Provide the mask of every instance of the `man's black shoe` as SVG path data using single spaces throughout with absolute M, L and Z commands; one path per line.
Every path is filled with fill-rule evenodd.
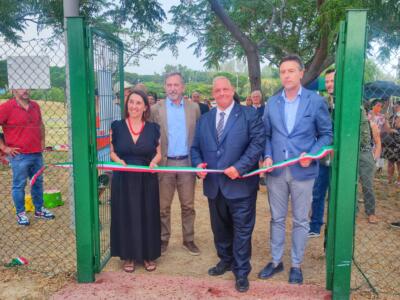
M 400 221 L 398 222 L 396 222 L 390 223 L 391 227 L 395 228 L 400 229 Z
M 240 277 L 236 279 L 235 287 L 238 292 L 247 292 L 249 288 L 249 282 L 247 278 L 248 277 Z
M 230 271 L 232 270 L 231 265 L 227 265 L 220 262 L 215 266 L 213 267 L 208 270 L 208 274 L 211 276 L 216 276 L 223 275 L 225 272 Z
M 302 273 L 301 268 L 293 267 L 290 269 L 289 278 L 288 282 L 292 284 L 302 284 L 303 282 L 303 277 Z
M 271 277 L 277 273 L 282 272 L 284 269 L 283 263 L 281 261 L 275 268 L 274 265 L 272 262 L 270 262 L 259 272 L 258 277 L 258 278 L 263 279 L 267 279 Z

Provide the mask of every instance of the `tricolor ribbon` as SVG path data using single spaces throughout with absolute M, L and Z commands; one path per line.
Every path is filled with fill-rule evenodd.
M 151 168 L 149 166 L 135 165 L 127 165 L 125 166 L 121 164 L 113 162 L 102 162 L 97 164 L 97 168 L 100 170 L 123 171 L 128 172 L 162 173 L 195 173 L 199 172 L 214 173 L 223 173 L 225 170 L 211 169 L 206 169 L 190 167 L 167 167 L 163 166 Z M 253 171 L 243 175 L 242 178 L 248 177 L 271 171 L 278 168 L 282 168 L 293 165 L 302 160 L 309 159 L 314 160 L 318 160 L 334 152 L 332 146 L 325 146 L 315 154 L 307 154 L 301 157 L 298 157 L 275 163 L 269 167 L 264 167 Z M 72 168 L 73 164 L 68 162 L 66 163 L 62 163 L 50 164 L 42 167 L 32 178 L 29 185 L 33 186 L 38 178 L 44 171 L 46 167 L 50 166 L 62 168 Z
M 9 268 L 10 267 L 25 265 L 28 265 L 29 263 L 27 259 L 23 257 L 15 257 L 17 258 L 13 258 L 9 263 L 5 263 L 4 266 Z

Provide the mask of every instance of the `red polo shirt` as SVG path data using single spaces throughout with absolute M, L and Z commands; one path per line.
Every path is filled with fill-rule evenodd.
M 0 124 L 3 128 L 5 141 L 7 146 L 19 148 L 20 153 L 26 154 L 31 153 L 37 153 L 42 152 L 42 147 L 41 143 L 42 137 L 41 131 L 42 119 L 39 105 L 30 99 L 28 109 L 24 109 L 14 98 L 0 105 Z

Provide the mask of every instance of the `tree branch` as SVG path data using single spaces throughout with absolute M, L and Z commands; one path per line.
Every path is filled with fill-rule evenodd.
M 224 9 L 217 0 L 208 0 L 211 6 L 211 8 L 226 28 L 234 37 L 240 44 L 244 49 L 247 53 L 247 51 L 252 51 L 256 50 L 257 46 L 248 38 L 232 20 L 225 11 Z

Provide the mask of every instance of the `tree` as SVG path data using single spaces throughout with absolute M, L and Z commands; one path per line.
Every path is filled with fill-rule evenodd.
M 160 24 L 165 20 L 166 16 L 164 11 L 158 1 L 154 0 L 80 0 L 80 15 L 85 17 L 88 23 L 110 33 L 121 36 L 125 43 L 125 63 L 133 62 L 137 62 L 140 57 L 148 57 L 154 55 L 153 50 L 156 48 L 158 37 L 161 33 L 161 29 Z M 21 40 L 21 35 L 27 27 L 29 23 L 36 23 L 38 31 L 51 27 L 54 32 L 53 39 L 62 38 L 63 26 L 63 0 L 46 1 L 24 0 L 2 0 L 0 8 L 0 35 L 4 36 L 7 41 L 16 44 Z
M 195 54 L 200 55 L 205 51 L 205 66 L 218 66 L 221 61 L 235 57 L 247 59 L 249 76 L 252 90 L 259 89 L 261 85 L 260 62 L 267 60 L 276 66 L 282 57 L 291 53 L 297 53 L 305 60 L 306 70 L 303 82 L 305 84 L 313 80 L 327 67 L 334 62 L 334 45 L 337 35 L 339 21 L 344 19 L 346 8 L 370 8 L 369 22 L 377 28 L 368 41 L 380 40 L 385 45 L 399 47 L 400 26 L 399 25 L 400 7 L 397 0 L 380 1 L 370 0 L 256 0 L 249 1 L 243 0 L 192 0 L 182 2 L 178 5 L 172 7 L 170 11 L 173 15 L 174 32 L 164 34 L 160 49 L 170 47 L 176 53 L 176 43 L 184 41 L 189 33 L 193 35 L 198 39 L 192 46 Z

